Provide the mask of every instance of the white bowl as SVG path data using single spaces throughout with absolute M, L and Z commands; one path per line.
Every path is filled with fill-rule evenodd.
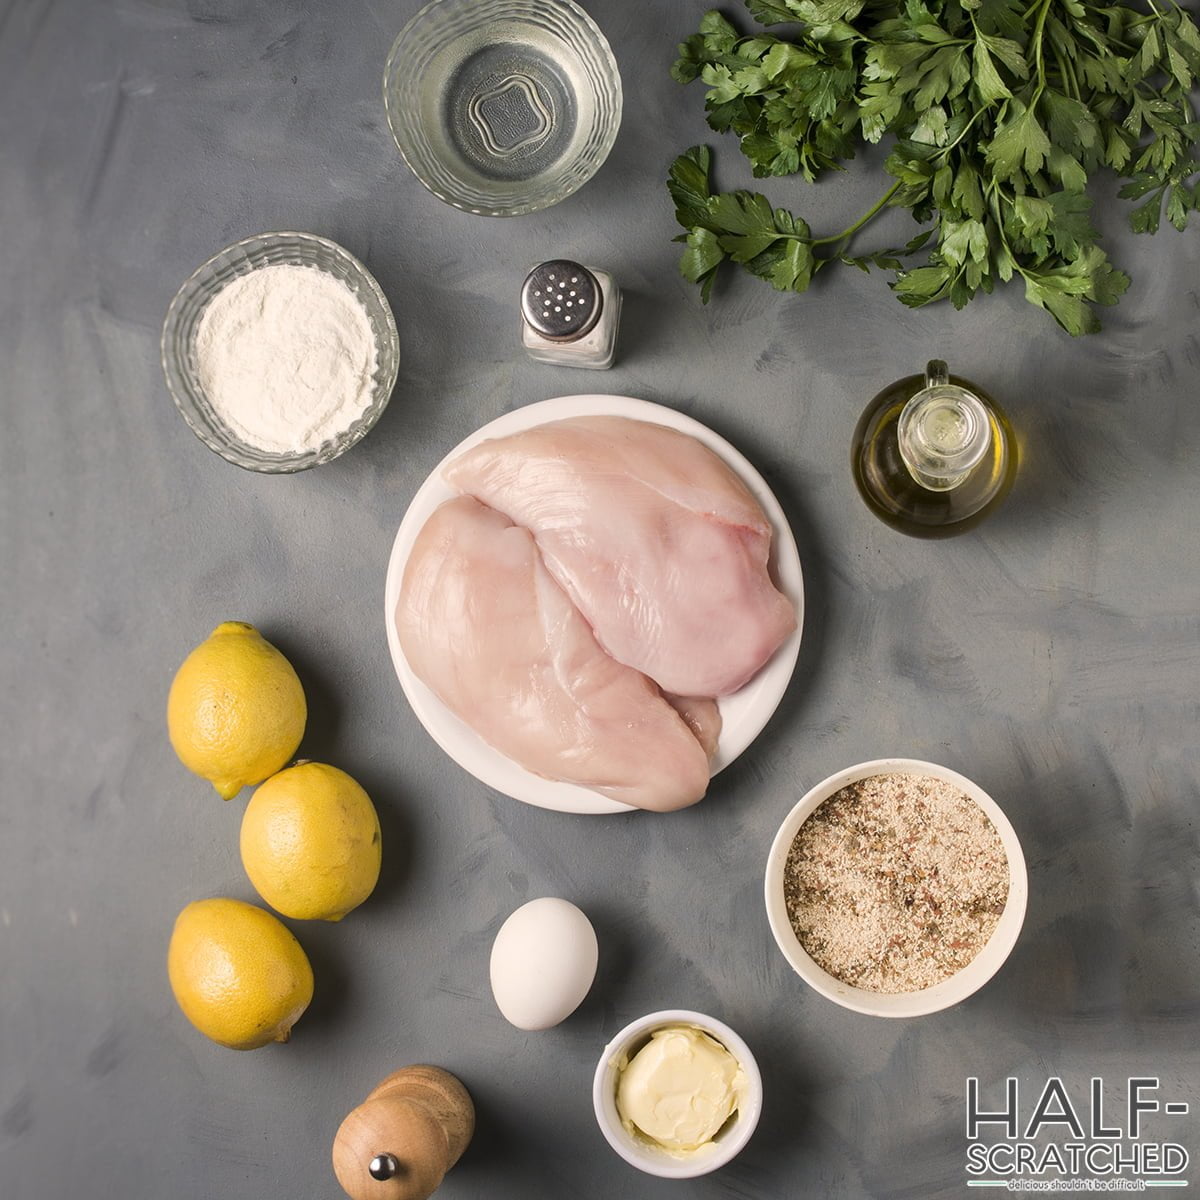
M 795 805 L 778 830 L 768 856 L 765 879 L 765 901 L 770 928 L 784 957 L 801 978 L 823 996 L 853 1011 L 881 1017 L 910 1017 L 930 1014 L 955 1005 L 982 987 L 1004 963 L 1018 938 L 1026 910 L 1028 890 L 1026 867 L 1021 847 L 1012 826 L 998 805 L 976 783 L 943 766 L 913 759 L 887 758 L 865 762 L 842 770 L 816 785 Z M 848 785 L 875 775 L 907 772 L 944 781 L 960 789 L 980 807 L 996 829 L 1006 854 L 1009 868 L 1008 897 L 998 923 L 986 945 L 968 965 L 937 985 L 910 993 L 888 994 L 866 990 L 844 983 L 821 968 L 804 949 L 789 921 L 784 895 L 783 876 L 790 847 L 802 824 L 824 801 Z
M 664 1178 L 687 1179 L 707 1174 L 729 1163 L 751 1138 L 761 1114 L 763 1089 L 761 1076 L 752 1052 L 741 1037 L 726 1024 L 707 1015 L 688 1010 L 663 1010 L 643 1017 L 627 1025 L 604 1048 L 593 1079 L 593 1106 L 602 1134 L 619 1156 L 643 1172 Z M 616 1106 L 617 1070 L 623 1058 L 627 1061 L 660 1028 L 681 1025 L 695 1026 L 725 1046 L 739 1062 L 746 1079 L 745 1092 L 737 1110 L 710 1145 L 682 1160 L 632 1135 L 623 1125 Z

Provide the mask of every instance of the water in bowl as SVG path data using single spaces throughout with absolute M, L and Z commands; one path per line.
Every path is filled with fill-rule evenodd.
M 441 126 L 453 154 L 472 172 L 487 180 L 509 183 L 532 183 L 555 176 L 563 159 L 576 153 L 575 142 L 590 125 L 592 100 L 582 64 L 572 50 L 550 32 L 534 25 L 515 25 L 506 30 L 489 28 L 487 44 L 478 45 L 472 38 L 461 39 L 455 46 L 455 59 L 438 72 L 441 84 L 438 99 Z

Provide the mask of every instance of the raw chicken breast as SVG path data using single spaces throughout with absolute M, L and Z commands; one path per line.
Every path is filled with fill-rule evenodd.
M 444 470 L 450 485 L 496 509 L 534 534 L 546 564 L 588 621 L 601 645 L 617 660 L 650 676 L 669 694 L 720 697 L 736 691 L 760 669 L 797 624 L 792 603 L 773 586 L 767 567 L 772 532 L 764 513 L 742 482 L 716 454 L 690 435 L 656 424 L 617 416 L 591 416 L 552 422 L 508 437 L 489 440 L 463 453 Z
M 411 669 L 457 715 L 493 747 L 535 774 L 588 787 L 612 798 L 647 809 L 668 810 L 690 805 L 703 797 L 709 781 L 709 757 L 688 725 L 648 678 L 611 658 L 598 644 L 587 623 L 545 567 L 531 534 L 473 499 L 462 496 L 439 506 L 419 533 L 406 566 L 395 617 L 401 645 Z
M 699 741 L 710 761 L 715 757 L 722 727 L 722 716 L 715 701 L 705 697 L 684 697 L 665 695 L 666 699 L 678 713 Z

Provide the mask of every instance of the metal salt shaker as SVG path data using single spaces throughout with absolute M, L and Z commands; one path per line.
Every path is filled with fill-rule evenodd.
M 621 305 L 621 294 L 613 277 L 608 273 L 567 260 L 552 260 L 535 266 L 525 279 L 521 293 L 522 343 L 532 359 L 558 365 L 594 369 L 607 369 L 613 365 Z

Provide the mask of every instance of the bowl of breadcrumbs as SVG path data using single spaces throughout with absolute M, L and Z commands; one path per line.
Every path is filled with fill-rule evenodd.
M 1000 968 L 1017 940 L 1027 907 L 1027 878 L 1024 858 L 1013 828 L 997 804 L 971 780 L 938 764 L 891 757 L 864 763 L 840 771 L 810 790 L 787 815 L 775 838 L 766 864 L 765 895 L 769 923 L 778 946 L 793 969 L 819 993 L 853 1011 L 887 1017 L 921 1016 L 948 1008 L 974 993 Z

